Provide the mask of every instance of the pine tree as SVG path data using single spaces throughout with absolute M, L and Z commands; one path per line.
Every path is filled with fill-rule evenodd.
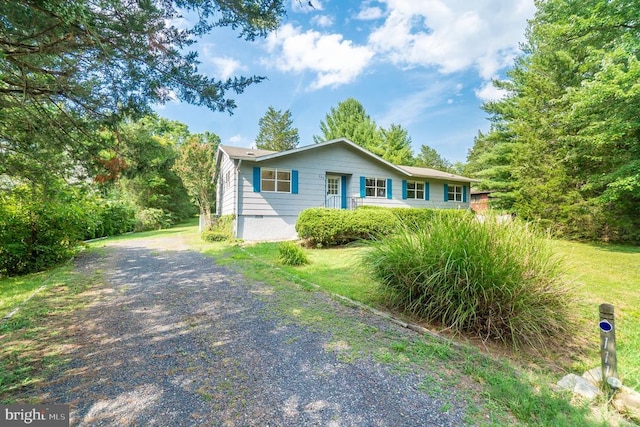
M 299 145 L 299 136 L 298 129 L 293 127 L 293 121 L 291 117 L 291 112 L 287 109 L 283 114 L 281 110 L 276 110 L 270 105 L 267 111 L 263 117 L 259 121 L 259 133 L 256 139 L 256 147 L 260 149 L 278 151 L 283 151 L 295 148 Z

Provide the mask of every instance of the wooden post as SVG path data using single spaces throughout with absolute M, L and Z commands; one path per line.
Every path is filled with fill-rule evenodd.
M 616 353 L 615 336 L 614 306 L 610 304 L 601 304 L 599 307 L 599 312 L 600 318 L 599 325 L 600 329 L 601 353 L 602 382 L 603 386 L 607 384 L 607 378 L 611 377 L 618 378 Z

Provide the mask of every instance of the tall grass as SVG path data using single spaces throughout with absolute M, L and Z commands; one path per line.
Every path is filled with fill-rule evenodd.
M 467 332 L 485 339 L 498 340 L 516 347 L 524 345 L 544 347 L 549 337 L 566 335 L 572 330 L 571 303 L 567 287 L 561 279 L 561 267 L 559 259 L 554 257 L 549 242 L 526 225 L 517 221 L 505 224 L 490 216 L 482 224 L 472 217 L 439 216 L 419 230 L 406 228 L 391 236 L 375 243 L 363 256 L 363 261 L 383 287 L 389 291 L 389 303 L 396 308 L 409 312 L 432 323 L 440 323 L 457 332 Z

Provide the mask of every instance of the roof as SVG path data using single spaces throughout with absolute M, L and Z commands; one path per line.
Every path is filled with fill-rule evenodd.
M 450 179 L 453 180 L 467 182 L 477 182 L 478 180 L 446 172 L 433 169 L 420 167 L 410 166 L 400 166 L 400 168 L 404 169 L 409 175 L 413 177 L 428 178 L 436 178 L 444 180 Z
M 265 150 L 245 148 L 241 147 L 227 146 L 222 146 L 222 145 L 218 147 L 227 154 L 230 158 L 234 159 L 253 160 L 259 157 L 264 156 L 271 154 L 278 153 L 275 151 Z
M 310 150 L 318 149 L 332 145 L 340 144 L 345 145 L 397 171 L 401 174 L 409 177 L 422 178 L 432 178 L 444 180 L 448 179 L 457 181 L 468 182 L 477 182 L 477 180 L 433 169 L 410 166 L 401 166 L 393 164 L 345 138 L 340 138 L 332 140 L 279 152 L 275 151 L 254 149 L 219 145 L 219 151 L 226 153 L 231 159 L 248 160 L 256 162 L 260 162 L 291 155 Z

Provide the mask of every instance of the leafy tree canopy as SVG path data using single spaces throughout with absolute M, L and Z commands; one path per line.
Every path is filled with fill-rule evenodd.
M 107 0 L 96 1 L 64 0 L 17 0 L 0 2 L 0 131 L 0 174 L 36 174 L 38 169 L 45 170 L 49 152 L 64 153 L 70 158 L 83 160 L 92 156 L 103 141 L 95 137 L 102 126 L 112 128 L 125 117 L 139 118 L 150 111 L 150 104 L 165 102 L 173 97 L 217 111 L 233 111 L 235 103 L 228 93 L 240 93 L 250 84 L 260 81 L 262 77 L 238 77 L 219 82 L 198 72 L 197 54 L 188 49 L 199 37 L 217 27 L 228 26 L 238 31 L 240 36 L 248 40 L 263 36 L 277 27 L 284 13 L 283 0 L 201 0 L 147 1 Z M 196 20 L 190 28 L 183 27 L 182 13 Z
M 292 149 L 298 146 L 299 142 L 299 136 L 298 129 L 293 126 L 293 122 L 290 111 L 286 110 L 284 113 L 280 110 L 276 110 L 270 105 L 267 111 L 263 117 L 259 121 L 259 133 L 256 139 L 256 145 L 258 149 L 281 151 Z
M 215 203 L 215 189 L 212 183 L 212 178 L 214 170 L 214 158 L 217 148 L 220 143 L 220 139 L 216 134 L 205 132 L 205 134 L 196 134 L 189 137 L 186 142 L 179 146 L 179 155 L 174 164 L 173 169 L 181 179 L 184 186 L 192 199 L 199 208 L 201 214 L 205 216 L 205 220 L 209 223 L 212 209 Z
M 375 121 L 369 116 L 360 102 L 353 98 L 349 98 L 340 103 L 327 114 L 324 121 L 319 124 L 322 135 L 312 137 L 316 143 L 339 138 L 346 138 L 353 142 L 393 163 L 409 165 L 413 163 L 413 153 L 411 147 L 411 140 L 406 129 L 397 124 L 391 124 L 388 129 L 379 128 Z
M 469 158 L 470 168 L 476 171 L 476 176 L 487 179 L 504 206 L 526 218 L 542 220 L 564 235 L 574 237 L 640 241 L 640 192 L 640 93 L 637 83 L 640 79 L 640 25 L 637 12 L 640 8 L 639 0 L 549 0 L 537 2 L 537 12 L 529 27 L 522 55 L 508 75 L 508 81 L 496 83 L 509 93 L 505 98 L 485 104 L 484 108 L 491 115 L 492 127 L 488 134 L 479 136 Z
M 447 160 L 442 157 L 436 150 L 424 144 L 420 146 L 420 151 L 416 157 L 415 162 L 415 166 L 419 166 L 444 171 L 451 171 L 452 167 L 451 163 Z

